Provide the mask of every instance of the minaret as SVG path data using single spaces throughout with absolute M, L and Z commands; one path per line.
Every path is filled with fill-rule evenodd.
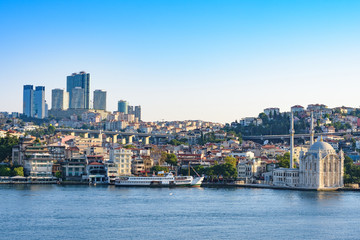
M 293 112 L 291 112 L 290 129 L 290 159 L 290 169 L 294 168 L 293 167 L 294 161 L 293 157 L 294 151 L 294 132 L 295 134 L 294 127 L 294 119 Z
M 313 111 L 311 112 L 311 116 L 310 131 L 310 145 L 311 147 L 314 143 L 314 122 L 313 115 Z

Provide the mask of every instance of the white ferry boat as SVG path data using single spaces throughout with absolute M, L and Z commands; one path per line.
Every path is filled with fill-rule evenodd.
M 149 177 L 138 177 L 134 176 L 120 177 L 115 180 L 115 185 L 118 186 L 165 186 L 163 187 L 172 186 L 200 186 L 204 178 L 205 177 L 197 177 L 193 178 L 192 176 L 175 176 L 171 173 L 168 173 L 164 175 L 160 175 Z

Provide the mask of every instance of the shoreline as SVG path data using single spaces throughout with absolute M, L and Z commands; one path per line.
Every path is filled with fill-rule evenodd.
M 212 188 L 248 188 L 267 189 L 284 190 L 307 191 L 349 191 L 360 192 L 360 189 L 346 187 L 334 189 L 310 189 L 291 187 L 287 187 L 277 186 L 262 184 L 246 184 L 224 183 L 204 183 L 199 186 L 195 187 Z M 98 186 L 115 186 L 114 184 L 102 183 L 93 184 L 81 182 L 73 182 L 69 181 L 69 182 L 16 182 L 0 182 L 0 185 L 60 185 L 67 186 L 65 185 Z M 141 186 L 144 187 L 157 188 L 161 187 L 175 188 L 180 187 L 185 188 L 182 186 Z M 121 186 L 124 187 L 138 187 L 136 186 Z

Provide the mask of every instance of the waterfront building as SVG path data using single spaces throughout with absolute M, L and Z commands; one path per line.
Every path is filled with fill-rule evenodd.
M 19 140 L 19 144 L 12 147 L 12 164 L 15 165 L 19 165 L 23 166 L 25 161 L 25 152 L 27 148 L 32 146 L 35 139 L 35 138 L 27 136 L 23 138 L 20 138 Z
M 301 162 L 299 171 L 300 173 L 300 186 L 310 189 L 319 189 L 336 188 L 343 187 L 343 181 L 344 161 L 343 152 L 341 151 L 337 154 L 333 147 L 329 144 L 321 140 L 314 143 L 310 148 L 308 152 L 302 155 L 300 160 Z
M 109 161 L 105 163 L 107 168 L 107 174 L 109 181 L 109 183 L 114 183 L 116 179 L 116 178 L 118 175 L 118 169 L 115 163 Z
M 53 89 L 52 92 L 52 110 L 67 110 L 69 107 L 69 93 L 64 90 L 65 89 L 61 89 L 57 88 L 59 89 Z
M 290 168 L 279 168 L 273 170 L 273 183 L 275 186 L 292 187 L 297 187 L 305 189 L 324 190 L 330 190 L 343 187 L 344 157 L 342 149 L 338 155 L 330 144 L 322 141 L 322 138 L 314 143 L 313 126 L 311 122 L 310 135 L 310 142 L 311 144 L 309 150 L 300 152 L 299 163 L 299 168 L 297 169 L 293 168 L 294 164 L 294 135 L 293 114 L 291 114 L 290 145 Z M 311 121 L 313 121 L 312 117 Z
M 83 175 L 82 179 L 85 180 L 89 181 L 91 183 L 107 183 L 108 181 L 107 174 L 107 170 L 106 165 L 100 162 L 98 162 L 94 161 L 94 162 L 89 163 L 86 168 L 87 175 Z
M 62 166 L 62 175 L 64 179 L 64 180 L 75 181 L 81 181 L 84 174 L 86 174 L 86 159 L 84 155 L 76 155 L 67 159 L 61 164 Z
M 23 114 L 28 117 L 32 117 L 33 115 L 33 85 L 24 85 L 23 88 Z
M 60 143 L 55 143 L 47 145 L 49 152 L 53 159 L 58 162 L 61 162 L 65 160 L 66 149 L 66 145 L 59 142 Z
M 52 169 L 54 161 L 50 154 L 48 153 L 33 152 L 33 153 L 26 155 L 26 158 L 24 166 L 24 171 L 25 175 L 33 177 L 52 177 Z
M 83 88 L 79 87 L 76 87 L 72 89 L 71 92 L 70 97 L 71 95 L 70 102 L 70 108 L 73 109 L 84 109 L 85 107 L 85 101 L 84 103 L 85 96 L 85 92 Z
M 300 186 L 299 183 L 299 169 L 289 168 L 278 168 L 273 170 L 273 183 L 275 186 L 290 187 L 295 187 Z
M 94 91 L 93 102 L 93 109 L 98 110 L 102 110 L 106 111 L 106 91 L 102 90 L 96 90 Z
M 115 165 L 117 168 L 117 174 L 118 176 L 125 175 L 130 175 L 131 173 L 131 168 L 132 152 L 131 150 L 123 148 L 115 148 L 117 149 L 112 149 L 110 152 L 110 161 L 112 161 Z
M 138 121 L 141 121 L 141 106 L 139 105 L 140 106 L 135 106 L 135 112 L 134 110 L 135 118 L 138 118 Z
M 128 114 L 128 102 L 124 100 L 120 100 L 119 102 L 118 100 L 118 111 L 125 114 Z
M 151 156 L 145 156 L 137 155 L 139 156 L 134 156 L 132 162 L 132 173 L 136 175 L 142 175 L 150 173 L 150 170 L 153 165 L 153 160 L 149 157 Z
M 241 180 L 245 180 L 247 183 L 250 179 L 250 182 L 254 181 L 254 180 L 259 178 L 263 172 L 264 173 L 266 170 L 266 162 L 262 161 L 262 159 L 260 158 L 252 158 L 254 159 L 244 161 L 240 161 L 237 166 L 237 174 L 239 179 Z
M 88 109 L 90 108 L 90 74 L 83 71 L 79 73 L 73 73 L 71 76 L 67 76 L 67 91 L 69 94 L 70 109 L 75 107 L 70 104 L 74 101 L 72 99 L 74 95 L 73 90 L 73 89 L 78 88 L 82 88 L 84 97 L 83 96 L 82 103 L 79 105 L 84 106 L 81 108 Z

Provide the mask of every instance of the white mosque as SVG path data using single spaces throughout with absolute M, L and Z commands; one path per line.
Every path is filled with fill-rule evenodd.
M 338 155 L 331 145 L 322 141 L 322 138 L 314 143 L 313 116 L 312 114 L 311 120 L 310 147 L 307 152 L 303 151 L 300 153 L 299 162 L 299 169 L 293 168 L 294 128 L 293 114 L 291 114 L 290 146 L 290 168 L 278 168 L 273 171 L 273 184 L 276 186 L 304 189 L 323 190 L 334 190 L 343 187 L 344 156 L 341 149 Z

